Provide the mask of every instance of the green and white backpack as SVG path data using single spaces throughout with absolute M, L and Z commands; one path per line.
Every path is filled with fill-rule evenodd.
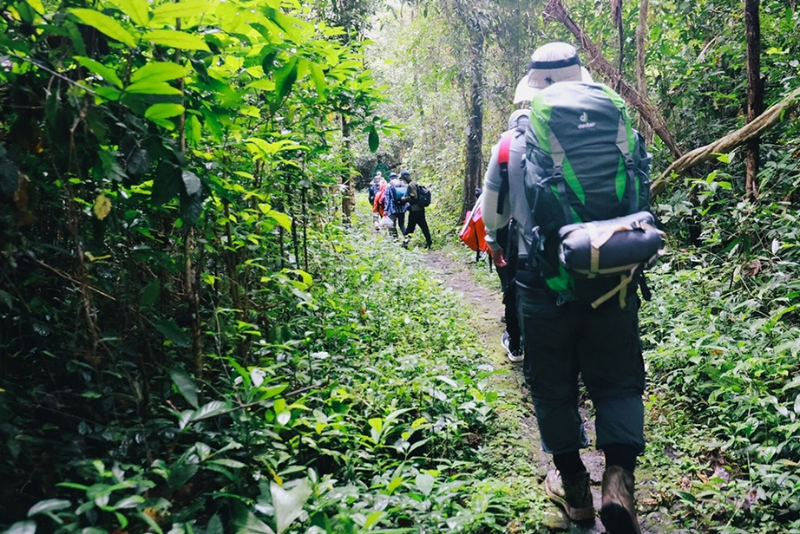
M 639 134 L 633 130 L 622 97 L 602 83 L 564 82 L 552 85 L 534 96 L 526 139 L 526 192 L 532 211 L 535 239 L 529 258 L 544 279 L 548 287 L 559 295 L 559 301 L 588 300 L 595 308 L 617 294 L 620 306 L 624 307 L 631 289 L 635 290 L 643 270 L 653 264 L 662 251 L 665 234 L 655 227 L 654 217 L 649 211 L 649 166 L 651 159 Z

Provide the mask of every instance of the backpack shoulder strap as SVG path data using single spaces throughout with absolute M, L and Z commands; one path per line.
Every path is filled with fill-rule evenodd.
M 627 113 L 621 112 L 620 117 L 616 141 L 616 145 L 624 160 L 627 178 L 627 186 L 629 197 L 629 205 L 628 214 L 636 213 L 640 209 L 635 170 L 635 163 L 631 151 L 632 148 L 629 136 L 629 129 L 627 121 Z
M 567 195 L 566 184 L 563 167 L 565 158 L 565 151 L 551 128 L 549 131 L 550 155 L 553 162 L 553 179 L 558 190 L 558 194 L 562 208 L 564 217 L 564 224 L 569 224 L 573 222 L 572 210 Z
M 498 163 L 500 171 L 501 180 L 501 184 L 496 207 L 496 213 L 501 215 L 506 197 L 509 193 L 509 173 L 508 169 L 510 157 L 510 147 L 512 139 L 515 137 L 516 130 L 510 130 L 503 133 L 500 140 L 498 151 Z

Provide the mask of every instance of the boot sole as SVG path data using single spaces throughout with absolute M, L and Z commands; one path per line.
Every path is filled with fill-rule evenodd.
M 641 534 L 640 530 L 628 511 L 622 505 L 615 503 L 611 503 L 602 507 L 600 514 L 602 522 L 609 534 Z

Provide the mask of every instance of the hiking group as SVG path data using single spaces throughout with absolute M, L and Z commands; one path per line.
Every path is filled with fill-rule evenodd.
M 370 184 L 369 191 L 369 200 L 373 207 L 373 211 L 376 215 L 377 226 L 388 228 L 391 235 L 396 238 L 402 237 L 404 246 L 408 245 L 410 236 L 418 225 L 423 234 L 426 242 L 425 247 L 429 249 L 433 245 L 426 217 L 426 209 L 431 203 L 431 192 L 411 178 L 411 173 L 407 170 L 402 170 L 399 176 L 394 171 L 390 174 L 388 183 L 382 176 L 382 172 L 378 171 Z M 408 212 L 408 224 L 406 227 L 406 212 Z
M 554 466 L 543 481 L 547 495 L 576 523 L 595 523 L 590 477 L 578 451 L 589 445 L 579 408 L 579 378 L 583 382 L 596 410 L 596 447 L 605 453 L 605 470 L 602 479 L 601 521 L 610 534 L 640 534 L 634 494 L 634 474 L 637 456 L 644 450 L 644 407 L 645 372 L 638 329 L 639 286 L 645 299 L 649 297 L 642 272 L 660 256 L 664 237 L 649 209 L 649 155 L 642 136 L 632 129 L 623 99 L 604 84 L 595 83 L 581 64 L 575 47 L 565 43 L 549 43 L 534 51 L 527 75 L 521 80 L 514 103 L 530 103 L 529 109 L 518 109 L 511 114 L 507 130 L 493 148 L 479 202 L 486 233 L 485 240 L 503 283 L 507 330 L 502 341 L 511 361 L 523 361 L 523 374 L 530 389 L 544 451 L 552 455 Z

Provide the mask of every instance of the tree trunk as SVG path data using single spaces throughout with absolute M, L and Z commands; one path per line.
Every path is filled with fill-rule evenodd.
M 746 53 L 748 82 L 747 101 L 747 119 L 749 124 L 763 112 L 763 87 L 760 75 L 760 21 L 759 10 L 760 0 L 745 0 L 744 5 L 745 14 L 746 40 L 747 49 Z M 757 179 L 760 163 L 759 151 L 760 147 L 760 138 L 756 136 L 747 141 L 746 174 L 745 199 L 752 201 L 756 199 L 758 192 L 758 183 Z
M 343 190 L 342 201 L 342 218 L 344 223 L 349 224 L 351 219 L 355 204 L 355 186 L 352 174 L 352 156 L 350 134 L 350 126 L 345 115 L 342 113 L 341 118 L 344 152 L 344 156 L 346 169 L 345 173 L 342 177 Z
M 636 34 L 636 50 L 637 54 L 636 69 L 636 74 L 637 92 L 641 95 L 646 98 L 648 94 L 648 90 L 645 70 L 646 64 L 646 46 L 648 31 L 649 0 L 640 0 L 639 7 L 639 16 Z M 646 121 L 640 115 L 638 127 L 648 144 L 652 143 L 653 133 L 652 129 Z
M 635 88 L 622 79 L 622 74 L 613 67 L 602 54 L 597 46 L 584 33 L 569 16 L 560 0 L 549 0 L 544 11 L 544 19 L 551 19 L 562 23 L 579 41 L 590 57 L 589 65 L 596 68 L 606 76 L 610 85 L 619 87 L 619 92 L 639 113 L 650 125 L 654 131 L 665 143 L 675 158 L 679 158 L 682 154 L 669 130 L 663 117 L 660 113 L 647 99 L 645 95 L 640 95 Z
M 471 28 L 471 41 L 470 54 L 471 62 L 470 79 L 471 83 L 470 96 L 470 110 L 467 135 L 466 154 L 466 164 L 464 184 L 464 196 L 462 210 L 462 218 L 474 203 L 474 190 L 481 186 L 483 121 L 483 97 L 482 92 L 484 68 L 484 37 L 480 27 Z

